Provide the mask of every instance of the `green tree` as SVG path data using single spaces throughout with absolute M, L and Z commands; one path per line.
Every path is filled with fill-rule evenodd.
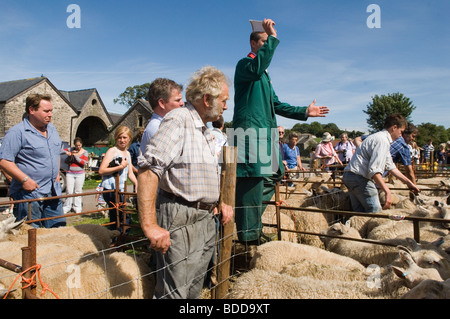
M 329 123 L 325 125 L 323 125 L 323 132 L 329 132 L 331 135 L 336 137 L 337 139 L 342 133 L 342 132 L 339 128 L 335 123 Z
M 294 131 L 302 133 L 310 133 L 311 129 L 310 128 L 310 124 L 306 123 L 298 123 L 294 125 L 291 130 Z
M 117 103 L 127 106 L 129 108 L 133 106 L 135 102 L 139 99 L 146 99 L 146 97 L 148 93 L 150 85 L 150 83 L 146 83 L 141 85 L 136 85 L 132 87 L 127 87 L 125 91 L 119 95 L 120 96 L 112 101 L 116 104 Z
M 437 125 L 430 123 L 423 123 L 418 126 L 419 134 L 416 140 L 419 147 L 423 146 L 427 143 L 429 139 L 433 139 L 433 144 L 437 150 L 438 144 L 444 143 L 448 141 L 450 136 L 449 129 L 445 129 L 445 127 L 441 125 Z
M 372 97 L 372 102 L 367 105 L 367 109 L 362 111 L 369 116 L 367 122 L 370 128 L 372 128 L 371 133 L 373 133 L 382 130 L 384 127 L 384 121 L 388 115 L 394 113 L 398 113 L 402 115 L 409 121 L 411 114 L 416 108 L 410 99 L 406 97 L 401 93 L 395 93 L 391 94 Z

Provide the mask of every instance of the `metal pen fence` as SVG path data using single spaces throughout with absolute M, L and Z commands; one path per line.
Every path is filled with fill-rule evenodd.
M 212 274 L 212 285 L 209 291 L 209 298 L 218 299 L 226 298 L 232 284 L 233 278 L 246 269 L 241 264 L 240 259 L 250 258 L 254 247 L 238 246 L 237 237 L 234 222 L 220 227 L 216 245 L 218 253 L 216 261 L 206 273 L 201 274 L 202 278 L 208 274 Z M 107 210 L 115 209 L 118 216 L 120 211 L 124 213 L 122 219 L 117 218 L 116 227 L 123 230 L 120 239 L 109 249 L 122 251 L 131 249 L 134 253 L 148 249 L 148 240 L 143 236 L 127 236 L 127 229 L 134 228 L 140 228 L 140 226 L 127 224 L 125 214 L 135 214 L 136 210 L 126 208 L 126 198 L 137 194 L 133 192 L 110 190 L 111 191 L 91 192 L 34 200 L 47 200 L 79 196 L 94 196 L 109 192 L 115 192 L 116 203 L 113 208 L 105 208 L 79 213 L 63 215 L 67 217 L 94 214 Z M 283 185 L 276 185 L 274 200 L 262 203 L 262 205 L 270 205 L 275 207 L 276 217 L 276 223 L 262 223 L 267 227 L 272 227 L 276 229 L 277 240 L 281 240 L 281 234 L 285 232 L 297 234 L 304 234 L 314 236 L 327 236 L 327 235 L 306 231 L 301 231 L 283 228 L 281 221 L 281 214 L 282 210 L 302 211 L 314 214 L 321 213 L 347 217 L 356 216 L 367 216 L 367 214 L 333 209 L 315 209 L 289 206 L 282 200 L 283 193 L 286 199 L 289 194 L 296 194 L 285 186 L 287 182 L 300 183 L 308 183 L 307 178 L 297 180 L 284 179 Z M 22 266 L 0 259 L 0 266 L 21 275 L 28 280 L 23 283 L 23 298 L 30 299 L 38 298 L 36 294 L 36 272 L 36 230 L 30 230 L 28 234 L 28 245 L 22 249 Z M 220 201 L 229 205 L 235 209 L 235 203 L 236 159 L 237 153 L 234 148 L 225 148 L 224 153 L 224 161 L 222 165 L 221 184 L 221 194 Z M 420 243 L 420 224 L 426 222 L 441 223 L 450 221 L 441 219 L 406 216 L 395 216 L 380 213 L 378 214 L 370 214 L 370 217 L 393 220 L 407 220 L 413 223 L 414 230 L 412 234 L 416 241 Z M 385 245 L 389 244 L 373 240 L 340 237 L 347 240 L 361 241 L 373 244 Z M 333 181 L 320 182 L 327 185 L 340 186 L 341 182 L 335 180 L 339 172 L 331 176 Z M 297 172 L 303 174 L 317 174 L 326 173 L 322 169 Z M 155 276 L 157 272 L 153 270 L 141 276 L 145 277 Z M 332 196 L 332 194 L 323 194 L 319 195 L 309 194 L 312 198 L 323 196 Z M 84 296 L 90 298 L 102 295 L 105 291 L 100 291 L 92 296 Z M 8 205 L 23 201 L 0 203 L 0 205 Z M 120 203 L 120 195 L 124 195 L 124 201 Z M 450 190 L 439 188 L 440 191 L 449 192 Z M 142 278 L 134 278 L 131 280 L 139 280 Z M 26 223 L 36 222 L 30 220 Z M 115 288 L 110 286 L 107 290 Z M 111 251 L 107 250 L 104 255 Z M 105 226 L 111 225 L 108 222 Z M 46 219 L 35 220 L 41 221 Z

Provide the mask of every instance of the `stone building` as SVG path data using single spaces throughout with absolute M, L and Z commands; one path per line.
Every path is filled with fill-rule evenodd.
M 60 91 L 74 107 L 77 112 L 77 116 L 72 119 L 72 125 L 70 130 L 72 138 L 69 140 L 72 141 L 74 137 L 79 137 L 83 140 L 83 144 L 87 146 L 107 146 L 109 141 L 109 131 L 113 125 L 113 121 L 111 116 L 106 109 L 96 89 L 85 89 L 87 90 L 69 91 Z
M 30 79 L 5 82 L 0 83 L 0 137 L 4 136 L 11 127 L 22 121 L 25 110 L 25 101 L 27 96 L 34 93 L 47 94 L 52 95 L 53 115 L 52 122 L 57 129 L 62 140 L 72 144 L 74 137 L 81 137 L 85 147 L 94 146 L 100 147 L 108 145 L 118 125 L 126 125 L 130 127 L 135 135 L 140 128 L 145 128 L 153 112 L 146 100 L 138 100 L 124 115 L 110 114 L 107 110 L 97 90 L 91 89 L 72 91 L 65 91 L 59 90 L 45 77 L 39 77 Z
M 119 126 L 123 125 L 127 126 L 132 130 L 133 138 L 135 137 L 140 129 L 145 129 L 145 128 L 149 121 L 153 112 L 151 107 L 148 101 L 142 99 L 138 99 L 134 104 L 115 124 L 111 129 L 112 134 Z
M 4 136 L 10 128 L 22 121 L 25 110 L 25 100 L 28 95 L 37 93 L 48 94 L 52 97 L 53 113 L 53 123 L 57 129 L 63 141 L 70 141 L 72 136 L 71 133 L 73 118 L 77 116 L 77 111 L 74 107 L 48 79 L 44 77 L 30 79 L 6 82 L 0 83 L 0 136 Z

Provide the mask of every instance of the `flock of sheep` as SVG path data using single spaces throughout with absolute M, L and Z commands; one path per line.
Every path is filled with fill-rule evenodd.
M 309 211 L 295 210 L 281 210 L 281 228 L 322 234 L 322 236 L 289 232 L 282 232 L 282 240 L 269 242 L 256 248 L 249 264 L 249 270 L 233 279 L 232 286 L 227 297 L 231 299 L 277 298 L 290 299 L 341 299 L 450 298 L 450 223 L 420 222 L 420 244 L 413 239 L 413 223 L 397 216 L 415 216 L 450 220 L 450 196 L 444 192 L 433 194 L 425 192 L 416 197 L 410 197 L 408 191 L 395 191 L 393 209 L 382 212 L 393 217 L 386 219 L 356 216 L 347 217 L 344 224 L 342 217 L 323 213 L 320 209 L 351 211 L 348 194 L 343 188 L 327 188 L 322 183 L 331 180 L 330 174 L 322 174 L 297 183 L 296 191 L 301 191 L 302 195 L 290 195 L 283 201 L 287 206 L 309 208 Z M 48 292 L 41 295 L 43 288 L 38 285 L 37 294 L 41 298 L 88 298 L 100 299 L 129 298 L 134 299 L 153 298 L 154 278 L 147 260 L 139 255 L 109 249 L 111 242 L 119 233 L 98 225 L 80 225 L 55 229 L 37 229 L 37 263 L 41 265 L 40 274 L 44 282 L 55 295 Z M 27 226 L 10 217 L 0 223 L 0 259 L 21 265 L 21 248 L 27 246 Z M 12 286 L 17 274 L 0 267 L 0 297 L 22 298 L 19 280 Z M 448 180 L 441 178 L 437 180 L 420 180 L 425 184 L 422 188 L 448 187 Z M 263 216 L 263 223 L 275 224 L 275 207 L 268 206 Z M 367 242 L 362 239 L 381 241 L 384 245 Z M 391 188 L 404 187 L 392 183 Z M 343 237 L 358 239 L 351 242 Z M 274 231 L 266 227 L 265 232 Z
M 322 234 L 322 236 L 299 234 L 295 236 L 291 233 L 285 232 L 281 241 L 273 241 L 257 247 L 250 261 L 249 271 L 237 277 L 229 294 L 230 299 L 250 298 L 317 299 L 321 298 L 362 299 L 427 298 L 450 298 L 450 224 L 443 222 L 420 222 L 420 244 L 413 239 L 413 221 L 405 220 L 400 216 L 412 216 L 450 220 L 450 196 L 442 191 L 435 193 L 424 191 L 418 196 L 410 196 L 407 190 L 394 191 L 395 203 L 392 209 L 381 213 L 393 217 L 386 219 L 356 216 L 345 218 L 346 222 L 342 223 L 342 217 L 319 212 L 315 213 L 310 210 L 330 209 L 340 211 L 351 211 L 348 194 L 343 187 L 339 189 L 330 189 L 324 186 L 323 182 L 330 181 L 330 175 L 312 176 L 308 183 L 297 183 L 296 193 L 300 190 L 305 195 L 290 195 L 283 201 L 284 207 L 306 207 L 310 211 L 282 210 L 281 228 Z M 422 180 L 422 189 L 449 188 L 448 179 L 442 178 Z M 269 206 L 263 216 L 263 222 L 274 224 L 275 209 Z M 390 187 L 394 189 L 403 188 L 394 182 Z M 383 245 L 375 244 L 367 240 L 381 241 Z M 354 242 L 344 238 L 355 238 Z
M 37 230 L 37 264 L 41 265 L 40 276 L 46 285 L 55 295 L 46 290 L 42 295 L 43 288 L 39 283 L 37 287 L 37 297 L 44 299 L 52 299 L 56 298 L 67 299 L 132 299 L 153 298 L 154 279 L 147 262 L 140 256 L 114 250 L 110 250 L 111 240 L 119 235 L 119 231 L 112 231 L 100 225 L 85 224 L 76 226 L 47 229 L 41 228 Z M 20 265 L 22 256 L 20 247 L 27 247 L 29 225 L 17 225 L 13 216 L 0 223 L 0 258 L 9 262 Z M 0 267 L 0 297 L 5 297 L 13 299 L 22 299 L 22 294 L 20 279 L 11 287 L 18 274 Z

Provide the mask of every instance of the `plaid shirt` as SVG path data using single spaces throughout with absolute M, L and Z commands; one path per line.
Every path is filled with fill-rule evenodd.
M 160 179 L 159 188 L 192 202 L 199 201 L 205 203 L 216 203 L 219 198 L 219 175 L 217 158 L 215 154 L 215 144 L 210 129 L 206 127 L 196 110 L 190 103 L 186 103 L 185 107 L 178 108 L 168 113 L 164 118 L 158 130 L 146 147 L 145 153 L 138 158 L 138 164 L 140 168 L 147 168 L 153 171 Z
M 403 137 L 400 137 L 392 143 L 390 148 L 390 152 L 394 163 L 401 163 L 406 166 L 412 165 L 411 158 L 411 154 L 410 150 Z

